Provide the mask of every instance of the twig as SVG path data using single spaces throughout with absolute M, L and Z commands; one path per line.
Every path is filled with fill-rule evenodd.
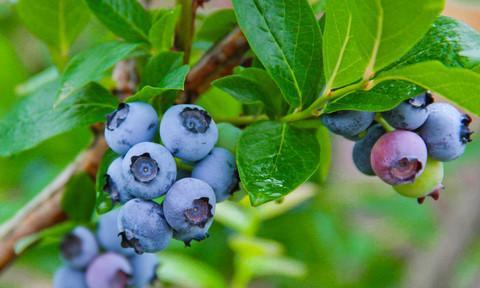
M 210 87 L 210 83 L 222 76 L 230 74 L 235 66 L 241 63 L 243 55 L 249 48 L 247 41 L 243 34 L 238 27 L 234 29 L 234 30 L 202 57 L 198 64 L 194 67 L 193 67 L 188 76 L 186 84 L 185 97 L 183 97 L 182 102 L 193 103 L 201 93 L 205 91 Z

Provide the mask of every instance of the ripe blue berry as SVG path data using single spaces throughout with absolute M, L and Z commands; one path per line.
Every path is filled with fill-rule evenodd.
M 340 111 L 328 114 L 323 114 L 320 118 L 322 122 L 331 132 L 344 136 L 348 138 L 353 138 L 365 130 L 370 126 L 374 119 L 374 113 L 362 111 Z
M 371 165 L 376 175 L 388 184 L 394 185 L 410 183 L 414 182 L 416 178 L 422 174 L 427 160 L 427 148 L 421 137 L 412 132 L 404 130 L 398 130 L 387 133 L 380 137 L 373 147 L 371 154 Z
M 133 102 L 131 103 L 121 103 L 115 111 L 107 116 L 107 122 L 105 128 L 105 138 L 110 148 L 116 152 L 123 155 L 135 144 L 142 142 L 152 141 L 158 128 L 158 115 L 151 105 L 141 102 Z
M 88 267 L 86 273 L 86 280 L 88 287 L 103 288 L 125 288 L 130 283 L 132 272 L 132 268 L 127 259 L 120 255 L 111 252 L 107 252 L 97 257 Z
M 122 247 L 133 247 L 138 255 L 147 252 L 153 253 L 164 249 L 168 244 L 172 236 L 172 230 L 165 220 L 161 206 L 155 202 L 138 199 L 132 199 L 121 208 L 118 220 L 118 225 L 120 233 L 122 237 Z
M 221 148 L 214 148 L 207 156 L 196 164 L 192 172 L 192 178 L 200 179 L 210 185 L 210 186 L 214 191 L 217 203 L 225 200 L 234 192 L 238 185 L 238 178 L 236 170 L 235 158 L 228 150 Z
M 172 156 L 169 151 L 159 144 L 148 142 L 144 142 L 135 145 L 126 154 L 122 161 L 122 170 L 126 183 L 125 187 L 129 194 L 135 197 L 146 199 L 153 199 L 165 194 L 174 182 L 176 178 L 176 165 L 175 160 Z
M 368 129 L 366 134 L 364 138 L 356 142 L 353 148 L 352 156 L 354 163 L 359 171 L 367 175 L 376 175 L 371 165 L 370 157 L 373 146 L 382 135 L 385 134 L 385 130 L 383 128 L 380 124 L 374 124 Z
M 121 209 L 117 209 L 109 212 L 105 214 L 100 217 L 98 222 L 96 234 L 97 235 L 97 239 L 103 249 L 113 252 L 127 256 L 135 255 L 135 250 L 132 248 L 123 248 L 121 245 L 121 238 L 119 235 L 120 232 L 117 225 L 118 221 L 118 216 Z
M 107 192 L 110 196 L 113 202 L 125 203 L 132 198 L 126 189 L 126 182 L 123 176 L 122 169 L 122 158 L 120 157 L 114 160 L 109 166 L 105 175 L 105 179 L 106 181 L 103 190 Z
M 200 241 L 204 239 L 208 236 L 207 232 L 213 221 L 213 217 L 215 212 L 215 205 L 216 201 L 213 189 L 206 182 L 193 178 L 184 178 L 175 183 L 168 192 L 163 203 L 164 214 L 167 221 L 174 231 L 174 239 L 183 240 L 188 247 L 192 240 Z
M 420 129 L 419 134 L 423 139 L 427 145 L 429 155 L 435 159 L 442 161 L 448 161 L 456 159 L 464 153 L 466 144 L 471 141 L 470 137 L 472 133 L 468 127 L 472 119 L 468 115 L 460 113 L 455 107 L 447 103 L 435 103 L 428 106 L 429 114 L 426 122 Z
M 433 102 L 433 98 L 429 92 L 427 92 L 412 98 L 411 98 L 403 102 L 393 109 L 389 111 L 382 113 L 383 118 L 392 126 L 398 129 L 410 130 L 414 130 L 420 127 L 426 120 L 428 116 L 428 111 L 427 106 Z
M 166 148 L 176 157 L 180 158 L 187 161 L 197 161 L 203 158 L 212 150 L 218 139 L 218 131 L 215 123 L 207 111 L 199 106 L 193 105 L 175 105 L 168 109 L 163 116 L 160 126 L 160 133 L 161 139 Z
M 232 153 L 235 154 L 237 144 L 242 132 L 242 130 L 229 123 L 219 123 L 218 125 L 217 123 L 218 131 L 218 140 L 216 145 L 217 147 L 221 147 L 227 149 Z
M 413 183 L 398 185 L 393 186 L 395 190 L 400 194 L 407 197 L 417 198 L 417 199 L 420 204 L 424 201 L 426 196 L 429 196 L 436 200 L 440 197 L 440 191 L 444 188 L 442 183 L 444 176 L 444 172 L 443 163 L 432 158 L 428 158 L 426 166 L 424 172 Z
M 91 231 L 84 227 L 80 226 L 74 229 L 69 233 L 65 236 L 60 245 L 60 249 L 62 257 L 69 266 L 79 269 L 84 268 L 97 256 L 98 252 L 98 245 L 96 241 L 95 237 Z
M 154 254 L 148 253 L 140 255 L 136 255 L 130 258 L 130 262 L 133 269 L 133 287 L 138 288 L 143 288 L 148 286 L 154 283 L 157 278 L 156 272 L 159 264 L 158 257 Z
M 83 271 L 71 268 L 67 266 L 63 266 L 56 271 L 54 275 L 53 282 L 53 288 L 87 288 L 86 279 L 85 273 Z

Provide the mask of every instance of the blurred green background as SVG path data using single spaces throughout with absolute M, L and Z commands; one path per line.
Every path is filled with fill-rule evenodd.
M 429 201 L 420 206 L 413 200 L 400 197 L 388 186 L 376 179 L 363 176 L 355 170 L 350 157 L 353 143 L 334 137 L 332 168 L 327 183 L 321 186 L 308 184 L 295 193 L 300 198 L 305 197 L 307 201 L 300 201 L 291 209 L 278 215 L 267 207 L 265 214 L 241 204 L 228 203 L 219 209 L 219 218 L 211 229 L 210 238 L 187 249 L 180 243 L 172 244 L 166 252 L 159 255 L 166 260 L 159 277 L 172 286 L 192 287 L 200 283 L 208 283 L 213 287 L 234 279 L 240 284 L 248 278 L 250 287 L 480 287 L 480 138 L 477 133 L 462 159 L 447 164 L 445 191 L 438 202 Z M 6 221 L 57 175 L 91 140 L 89 128 L 75 130 L 47 141 L 33 149 L 9 158 L 0 158 L 0 223 Z M 19 19 L 13 1 L 0 1 L 0 117 L 31 88 L 23 81 L 47 69 L 47 77 L 54 75 L 48 49 L 28 32 Z M 50 287 L 51 274 L 60 264 L 56 243 L 35 248 L 24 255 L 11 267 L 0 275 L 0 287 Z M 480 1 L 466 0 L 448 3 L 445 13 L 464 20 L 480 30 Z M 73 53 L 113 37 L 93 18 L 74 46 Z M 200 13 L 208 14 L 215 9 L 228 6 L 228 1 L 211 1 Z M 181 277 L 197 275 L 202 279 L 197 283 Z M 480 131 L 478 117 L 474 122 L 474 131 Z M 165 6 L 172 1 L 159 1 Z

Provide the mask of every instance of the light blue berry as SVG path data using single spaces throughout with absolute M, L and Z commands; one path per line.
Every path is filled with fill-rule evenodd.
M 53 288 L 87 288 L 86 279 L 85 273 L 83 271 L 72 268 L 67 266 L 63 266 L 56 271 L 54 275 L 53 282 Z
M 149 287 L 149 285 L 153 284 L 157 278 L 156 272 L 159 264 L 158 258 L 155 254 L 149 253 L 143 253 L 145 254 L 132 256 L 130 259 L 130 262 L 133 269 L 133 287 L 140 288 Z
M 102 215 L 99 219 L 96 233 L 98 241 L 101 247 L 107 251 L 113 252 L 127 256 L 135 255 L 135 250 L 132 248 L 125 248 L 121 246 L 121 238 L 119 235 L 120 232 L 117 225 L 118 221 L 118 217 L 120 209 L 116 209 Z
M 422 94 L 403 102 L 393 109 L 382 113 L 383 118 L 392 126 L 398 129 L 410 130 L 414 130 L 420 127 L 426 120 L 428 116 L 428 111 L 427 106 L 433 102 L 433 98 L 429 92 L 427 92 Z
M 91 231 L 84 227 L 78 226 L 65 236 L 60 245 L 60 249 L 63 260 L 70 266 L 74 268 L 81 269 L 86 267 L 97 255 L 99 251 L 97 242 L 94 235 Z
M 126 258 L 118 254 L 107 252 L 97 257 L 88 267 L 86 273 L 86 280 L 88 287 L 103 288 L 124 288 L 131 282 L 132 268 L 130 264 Z
M 360 111 L 346 111 L 339 111 L 328 114 L 323 114 L 320 119 L 325 126 L 333 133 L 341 135 L 346 137 L 350 139 L 356 139 L 356 136 L 367 129 L 370 126 L 374 119 L 374 113 L 370 112 Z
M 110 196 L 113 202 L 124 203 L 133 198 L 128 192 L 126 188 L 126 182 L 123 176 L 122 169 L 122 158 L 120 157 L 114 160 L 109 166 L 105 175 L 105 179 L 106 181 L 103 190 L 107 192 Z

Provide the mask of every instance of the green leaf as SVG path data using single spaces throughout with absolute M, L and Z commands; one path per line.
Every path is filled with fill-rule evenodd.
M 87 173 L 81 173 L 76 175 L 67 183 L 61 203 L 62 209 L 68 216 L 70 220 L 78 222 L 87 222 L 90 220 L 95 207 L 95 202 L 96 196 L 94 183 Z
M 176 24 L 180 13 L 180 6 L 178 6 L 174 9 L 170 9 L 160 14 L 153 24 L 150 30 L 148 35 L 151 45 L 159 52 L 166 51 L 172 48 L 173 44 Z
M 322 126 L 322 127 L 317 129 L 316 136 L 320 146 L 320 165 L 316 173 L 318 177 L 317 176 L 318 183 L 322 184 L 326 182 L 329 174 L 332 160 L 332 145 L 330 137 L 330 133 L 326 127 Z
M 113 208 L 113 204 L 111 198 L 110 200 L 108 193 L 104 189 L 106 184 L 106 180 L 105 176 L 107 172 L 109 166 L 115 159 L 120 156 L 114 152 L 109 148 L 104 155 L 100 164 L 97 171 L 96 178 L 96 183 L 95 188 L 97 195 L 96 208 L 97 214 L 103 214 L 109 211 Z
M 398 67 L 426 61 L 435 60 L 442 62 L 445 66 L 452 67 L 461 67 L 470 69 L 480 64 L 480 33 L 466 24 L 458 20 L 446 16 L 442 16 L 437 18 L 433 26 L 418 44 L 396 63 L 392 67 Z
M 327 81 L 327 89 L 343 86 L 356 81 L 362 78 L 366 64 L 365 60 L 359 52 L 353 33 L 353 20 L 352 13 L 349 6 L 349 0 L 331 0 L 327 3 L 325 26 L 323 37 L 324 44 L 323 45 L 324 69 L 325 77 Z
M 254 68 L 247 68 L 241 70 L 239 73 L 219 79 L 213 82 L 212 85 L 222 90 L 236 98 L 239 101 L 246 104 L 264 103 L 267 114 L 271 117 L 282 115 L 286 105 L 276 84 L 265 70 Z
M 461 68 L 449 68 L 437 61 L 428 61 L 400 68 L 382 73 L 374 81 L 375 84 L 388 80 L 402 80 L 411 82 L 442 96 L 450 100 L 465 109 L 477 115 L 480 115 L 480 74 Z
M 232 201 L 225 201 L 216 205 L 215 216 L 215 221 L 219 222 L 225 226 L 241 233 L 247 234 L 252 231 L 254 231 L 256 226 L 254 218 L 252 214 L 248 210 L 236 203 Z
M 387 111 L 392 109 L 405 100 L 416 96 L 425 91 L 425 89 L 411 83 L 403 81 L 387 81 L 382 83 L 381 83 L 369 91 L 358 91 L 347 95 L 328 104 L 324 111 L 326 113 L 330 113 L 343 110 L 352 110 L 363 111 L 378 112 Z
M 90 16 L 88 9 L 83 1 L 73 0 L 20 0 L 17 6 L 17 10 L 22 21 L 29 30 L 53 49 L 64 55 L 68 54 L 70 45 L 87 24 Z
M 229 94 L 215 87 L 211 87 L 211 88 L 201 95 L 196 104 L 201 106 L 208 111 L 211 116 L 215 119 L 220 118 L 228 118 L 235 117 L 239 116 L 242 112 L 242 104 L 238 100 L 234 98 Z M 218 104 L 221 103 L 221 105 Z
M 51 137 L 71 130 L 80 126 L 92 124 L 97 122 L 104 121 L 105 115 L 114 110 L 117 105 L 117 100 L 104 88 L 97 84 L 93 83 L 79 90 L 68 99 L 60 104 L 54 110 L 53 106 L 56 98 L 55 93 L 59 86 L 57 80 L 38 89 L 36 93 L 26 97 L 13 108 L 0 122 L 0 135 L 2 135 L 2 140 L 0 144 L 0 156 L 8 156 L 33 147 L 45 140 Z
M 139 41 L 148 42 L 148 34 L 151 24 L 150 16 L 140 4 L 137 0 L 124 0 L 120 1 L 116 0 L 85 0 L 93 13 L 107 28 L 117 35 L 130 42 L 137 42 Z
M 219 123 L 217 124 L 218 132 L 218 140 L 216 144 L 216 147 L 221 147 L 227 149 L 232 153 L 235 154 L 236 152 L 237 145 L 242 133 L 241 129 L 229 123 Z M 209 110 L 204 107 L 207 111 L 211 111 Z
M 183 54 L 176 52 L 163 52 L 150 59 L 142 73 L 142 78 L 141 89 L 132 96 L 126 99 L 126 101 L 153 101 L 155 96 L 159 96 L 166 91 L 179 90 L 183 90 L 186 77 L 188 73 L 189 69 L 188 65 L 183 65 Z
M 254 275 L 258 277 L 263 276 L 274 276 L 274 275 L 299 278 L 304 277 L 307 273 L 307 269 L 305 265 L 301 262 L 287 257 L 277 256 L 272 256 L 268 257 L 248 257 L 244 262 L 249 269 L 252 273 Z
M 293 127 L 285 123 L 267 121 L 251 125 L 243 132 L 237 147 L 237 165 L 243 188 L 249 194 L 251 203 L 256 206 L 283 197 L 304 182 L 316 171 L 320 160 L 319 153 L 320 149 L 315 134 L 310 130 L 304 130 Z
M 19 241 L 15 243 L 15 254 L 19 255 L 24 252 L 28 249 L 39 243 L 48 239 L 54 239 L 59 240 L 63 238 L 65 234 L 66 234 L 76 227 L 78 224 L 70 221 L 66 221 L 68 222 L 61 223 L 50 228 L 45 229 L 37 233 L 29 235 L 20 239 Z
M 15 92 L 19 95 L 28 95 L 33 93 L 49 82 L 53 81 L 59 77 L 58 69 L 54 66 L 50 66 L 50 67 L 38 73 L 16 87 Z
M 91 48 L 80 53 L 73 57 L 66 67 L 61 79 L 61 87 L 58 93 L 58 103 L 69 97 L 74 92 L 88 83 L 94 81 L 101 79 L 105 72 L 118 62 L 132 55 L 140 46 L 139 44 L 135 44 L 113 41 L 111 41 Z
M 220 273 L 205 263 L 185 255 L 164 251 L 159 255 L 160 264 L 157 272 L 158 276 L 162 281 L 173 284 L 176 287 L 189 287 L 212 288 L 223 288 L 227 287 L 225 281 Z
M 320 28 L 309 4 L 306 0 L 232 0 L 238 22 L 250 45 L 250 46 L 280 89 L 285 99 L 291 106 L 298 107 L 305 106 L 312 102 L 318 95 L 322 78 L 322 65 L 321 48 L 322 44 Z
M 222 9 L 214 12 L 207 16 L 198 30 L 196 34 L 196 41 L 205 41 L 213 43 L 217 42 L 228 34 L 237 24 L 237 23 L 234 11 L 231 9 Z
M 312 8 L 315 14 L 317 15 L 321 13 L 324 13 L 328 4 L 329 0 L 318 0 L 313 3 L 315 4 L 312 4 Z

